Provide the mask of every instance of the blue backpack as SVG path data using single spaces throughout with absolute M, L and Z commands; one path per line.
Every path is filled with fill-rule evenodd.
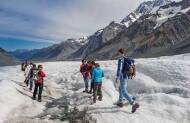
M 135 76 L 136 74 L 136 68 L 134 63 L 135 63 L 134 59 L 128 57 L 126 58 L 125 56 L 122 70 L 122 72 L 125 78 L 127 76 L 129 78 L 131 78 Z

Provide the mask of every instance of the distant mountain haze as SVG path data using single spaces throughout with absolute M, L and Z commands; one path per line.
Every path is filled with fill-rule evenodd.
M 55 44 L 51 46 L 45 48 L 32 50 L 17 50 L 13 52 L 9 52 L 12 54 L 16 57 L 21 60 L 33 60 L 38 61 L 55 60 L 67 60 L 67 57 L 71 54 L 75 52 L 86 43 L 87 39 L 85 38 L 81 38 L 79 39 L 69 39 L 58 44 Z

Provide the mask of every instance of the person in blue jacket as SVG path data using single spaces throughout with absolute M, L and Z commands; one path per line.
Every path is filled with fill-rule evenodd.
M 102 80 L 104 76 L 104 71 L 101 69 L 99 64 L 97 63 L 95 63 L 95 67 L 92 72 L 92 77 L 91 78 L 94 83 L 94 91 L 93 98 L 93 102 L 96 103 L 97 97 L 98 94 L 98 100 L 101 101 L 102 101 L 102 96 L 103 98 L 102 93 Z
M 118 50 L 119 59 L 118 60 L 117 75 L 116 79 L 116 83 L 119 83 L 119 102 L 116 104 L 120 107 L 123 107 L 123 99 L 127 99 L 129 102 L 129 103 L 132 107 L 132 113 L 134 113 L 135 112 L 138 107 L 139 109 L 139 104 L 137 103 L 135 103 L 135 101 L 133 97 L 128 93 L 126 85 L 126 81 L 130 79 L 130 77 L 129 79 L 127 75 L 125 75 L 123 68 L 124 70 L 124 63 L 126 63 L 126 61 L 124 61 L 128 58 L 125 55 L 124 49 L 122 48 Z M 133 62 L 134 64 L 134 61 Z

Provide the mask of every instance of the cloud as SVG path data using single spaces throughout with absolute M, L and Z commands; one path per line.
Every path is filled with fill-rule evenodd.
M 135 9 L 143 0 L 132 0 L 134 1 L 128 0 L 1 0 L 0 3 L 0 36 L 10 36 L 28 39 L 32 39 L 38 41 L 40 40 L 54 42 L 63 40 L 69 38 L 76 38 L 81 37 L 85 35 L 91 35 L 97 30 L 104 27 L 109 24 L 112 20 L 119 21 L 127 15 L 131 11 Z

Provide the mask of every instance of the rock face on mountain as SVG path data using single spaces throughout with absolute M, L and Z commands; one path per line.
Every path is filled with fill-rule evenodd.
M 18 51 L 12 52 L 16 57 L 22 60 L 29 60 L 42 61 L 49 60 L 47 61 L 56 60 L 66 60 L 68 56 L 72 53 L 76 51 L 83 45 L 84 45 L 86 39 L 85 39 L 82 38 L 77 40 L 73 39 L 68 39 L 68 40 L 52 46 L 46 48 L 33 50 L 28 51 L 26 50 L 22 51 Z
M 14 57 L 6 52 L 4 49 L 0 48 L 0 66 L 14 65 L 19 63 L 19 61 Z
M 122 24 L 125 24 L 126 27 L 128 27 L 140 17 L 144 15 L 150 14 L 154 14 L 159 7 L 166 5 L 172 2 L 169 0 L 154 0 L 152 1 L 146 1 L 140 4 L 138 8 L 134 11 L 132 12 L 121 21 Z
M 125 26 L 119 23 L 117 23 L 113 21 L 114 22 L 112 22 L 107 26 L 103 29 L 96 32 L 94 35 L 90 36 L 87 40 L 88 43 L 80 48 L 79 50 L 72 54 L 69 58 L 70 59 L 84 58 L 88 56 L 88 54 L 92 54 L 94 51 L 108 43 L 109 43 L 110 40 L 115 38 L 120 32 L 126 28 Z
M 190 6 L 190 0 L 183 0 L 182 3 L 183 9 L 184 9 Z
M 117 37 L 110 41 L 110 43 L 105 45 L 101 48 L 97 50 L 92 54 L 89 55 L 92 56 L 96 56 L 96 58 L 101 59 L 112 59 L 118 48 L 122 47 L 126 49 L 128 55 L 131 55 L 137 57 L 153 57 L 165 55 L 171 55 L 190 52 L 190 11 L 189 11 L 185 14 L 179 14 L 171 18 L 156 29 L 154 31 L 154 26 L 155 28 L 156 24 L 153 20 L 149 19 L 146 20 L 141 22 L 139 21 L 136 22 L 127 29 L 120 33 Z

